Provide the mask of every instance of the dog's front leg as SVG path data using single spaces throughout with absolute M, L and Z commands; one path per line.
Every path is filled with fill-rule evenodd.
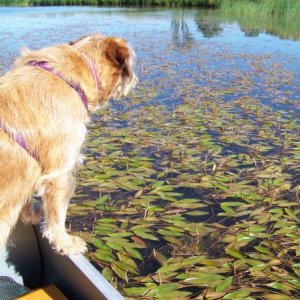
M 46 187 L 45 192 L 43 197 L 44 207 L 45 222 L 43 230 L 43 236 L 48 238 L 49 241 L 53 248 L 59 253 L 67 255 L 86 252 L 86 244 L 81 238 L 68 235 L 65 228 L 65 221 L 69 200 L 74 190 L 75 184 L 74 177 L 70 174 L 65 174 L 45 183 Z

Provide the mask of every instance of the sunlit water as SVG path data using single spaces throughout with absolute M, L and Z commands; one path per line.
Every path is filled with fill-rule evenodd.
M 131 43 L 137 53 L 137 72 L 140 80 L 152 84 L 158 84 L 158 80 L 166 78 L 164 83 L 160 82 L 157 95 L 150 100 L 155 102 L 159 101 L 173 106 L 181 102 L 182 96 L 174 87 L 174 82 L 184 79 L 192 81 L 204 88 L 212 84 L 228 88 L 236 79 L 237 72 L 241 76 L 251 71 L 249 64 L 255 63 L 255 55 L 259 55 L 259 61 L 263 60 L 270 70 L 274 64 L 279 64 L 282 70 L 290 72 L 293 82 L 288 87 L 279 84 L 278 89 L 282 91 L 288 89 L 291 98 L 299 100 L 300 66 L 300 42 L 281 37 L 290 37 L 288 32 L 281 32 L 275 28 L 270 29 L 249 27 L 248 29 L 233 18 L 228 19 L 221 17 L 217 11 L 211 11 L 192 9 L 181 10 L 175 9 L 158 9 L 76 7 L 30 7 L 26 8 L 0 8 L 0 39 L 1 75 L 13 65 L 13 61 L 19 54 L 19 49 L 25 46 L 29 48 L 36 49 L 69 41 L 89 33 L 100 32 L 104 34 L 123 37 Z M 246 93 L 251 96 L 260 97 L 263 102 L 271 103 L 273 99 L 263 87 L 263 82 L 259 77 L 259 70 L 257 77 L 253 72 L 252 82 L 257 80 L 257 87 Z M 196 72 L 203 75 L 198 78 L 193 78 Z M 229 93 L 226 97 L 230 100 L 233 96 Z M 214 78 L 213 82 L 206 80 L 210 77 Z M 199 60 L 196 64 L 192 63 L 195 58 Z M 270 30 L 274 35 L 268 34 Z M 175 74 L 172 76 L 170 70 Z
M 300 95 L 300 40 L 300 31 L 282 26 L 282 22 L 270 22 L 251 20 L 241 20 L 221 15 L 218 11 L 191 9 L 163 9 L 68 7 L 37 8 L 0 8 L 0 73 L 3 74 L 12 67 L 14 59 L 19 55 L 19 48 L 26 46 L 33 49 L 64 43 L 90 33 L 100 32 L 107 35 L 119 36 L 128 40 L 135 50 L 137 57 L 136 71 L 140 80 L 139 90 L 125 101 L 113 103 L 111 110 L 129 110 L 129 118 L 120 118 L 120 114 L 105 121 L 102 137 L 98 135 L 98 125 L 90 129 L 91 144 L 87 151 L 87 165 L 81 173 L 82 182 L 76 193 L 81 200 L 95 200 L 99 195 L 98 180 L 101 180 L 101 191 L 105 196 L 112 193 L 118 211 L 118 200 L 122 203 L 136 200 L 133 192 L 125 192 L 116 186 L 115 175 L 118 180 L 125 178 L 125 183 L 136 184 L 133 174 L 140 180 L 140 167 L 135 167 L 136 162 L 141 163 L 143 156 L 150 156 L 154 161 L 153 165 L 154 175 L 145 175 L 139 185 L 146 190 L 157 180 L 170 180 L 175 192 L 182 192 L 182 200 L 196 197 L 207 203 L 207 213 L 186 217 L 187 221 L 218 222 L 217 215 L 222 209 L 216 202 L 238 200 L 234 190 L 227 192 L 225 199 L 223 190 L 205 187 L 206 180 L 213 180 L 213 184 L 220 183 L 213 178 L 214 166 L 221 165 L 219 174 L 233 181 L 240 195 L 243 188 L 253 193 L 252 186 L 262 187 L 253 171 L 260 175 L 264 168 L 278 166 L 283 160 L 283 180 L 295 187 L 299 187 L 299 157 L 296 143 L 289 147 L 288 139 L 297 140 L 299 135 L 294 128 L 295 137 L 288 133 L 289 128 L 285 123 L 283 131 L 277 124 L 276 116 L 289 112 L 288 117 L 281 120 L 289 124 L 289 119 L 299 121 Z M 266 123 L 272 126 L 261 124 L 264 116 L 259 116 L 251 123 L 251 112 L 241 121 L 233 113 L 238 99 L 246 98 L 244 111 L 247 115 L 248 99 L 260 102 L 281 112 L 267 117 Z M 173 116 L 166 114 L 166 119 L 156 111 L 160 121 L 153 122 L 145 117 L 150 110 L 142 113 L 134 108 L 144 105 L 162 104 L 172 109 L 182 102 L 186 105 Z M 191 98 L 195 109 L 200 101 L 217 103 L 213 108 L 221 119 L 219 125 L 212 111 L 202 122 L 202 109 L 190 118 L 195 127 L 189 125 L 188 115 L 184 119 L 184 112 Z M 201 243 L 200 247 L 207 248 L 207 255 L 222 256 L 222 245 L 216 248 L 217 242 L 208 235 Z M 152 256 L 144 253 L 147 269 L 142 263 L 138 268 L 143 275 L 157 271 L 159 265 Z M 130 161 L 133 152 L 142 149 L 128 174 L 125 166 L 115 161 L 119 151 Z M 93 212 L 86 222 L 83 217 L 74 218 L 70 223 L 81 230 L 85 223 L 94 224 L 95 218 Z M 178 153 L 174 158 L 172 150 L 185 149 L 182 144 L 191 137 L 192 143 L 185 147 L 190 153 L 177 163 Z M 174 161 L 179 174 L 165 174 L 163 178 L 158 176 L 166 167 L 167 160 Z M 162 222 L 152 228 L 161 241 L 150 244 L 149 253 L 156 247 L 160 251 L 163 234 L 158 232 Z M 107 174 L 103 174 L 98 168 L 98 158 L 106 151 Z M 299 190 L 291 189 L 295 196 L 285 195 L 281 201 L 297 201 Z M 127 136 L 135 131 L 147 132 L 136 137 L 136 142 L 128 143 Z M 225 217 L 223 224 L 229 227 L 240 220 Z M 121 127 L 123 131 L 119 138 L 109 127 Z M 297 217 L 290 217 L 291 209 L 288 217 L 284 217 L 282 224 L 288 224 Z M 245 154 L 253 156 L 253 166 L 243 158 Z M 269 114 L 265 106 L 255 106 L 253 111 L 262 109 L 262 113 Z M 131 122 L 133 131 L 124 132 L 124 126 Z M 165 121 L 171 123 L 160 130 L 156 127 Z M 219 102 L 226 111 L 219 113 L 216 109 Z M 112 209 L 110 216 L 119 221 L 119 216 Z M 195 188 L 195 183 L 204 178 L 201 188 Z M 99 154 L 101 142 L 109 146 Z M 178 215 L 169 206 L 164 212 Z M 123 222 L 117 230 L 129 230 Z M 101 178 L 109 175 L 104 188 Z M 128 211 L 122 210 L 127 219 L 131 212 L 129 207 Z M 179 181 L 184 181 L 181 189 L 175 188 Z M 258 192 L 259 199 L 265 197 L 263 190 Z M 138 214 L 145 208 L 138 203 Z M 289 245 L 286 235 L 281 243 Z M 281 261 L 290 261 L 292 256 L 288 253 L 289 257 Z M 171 127 L 177 116 L 176 128 Z M 194 212 L 198 210 L 201 214 L 201 208 L 191 208 Z M 248 212 L 253 206 L 245 206 Z M 109 134 L 106 130 L 113 135 L 113 143 Z M 156 206 L 160 196 L 156 195 Z M 288 206 L 284 202 L 281 210 Z M 176 130 L 183 125 L 183 131 Z M 254 214 L 249 220 L 256 220 Z M 139 114 L 135 123 L 135 113 Z M 262 206 L 270 203 L 262 201 Z M 295 245 L 299 245 L 297 235 Z M 155 133 L 151 139 L 150 131 Z M 237 163 L 230 166 L 227 162 Z M 248 167 L 250 172 L 243 172 Z M 220 140 L 222 134 L 226 139 Z M 226 120 L 226 112 L 230 118 Z M 177 180 L 177 176 L 185 175 Z M 120 143 L 114 141 L 120 138 Z

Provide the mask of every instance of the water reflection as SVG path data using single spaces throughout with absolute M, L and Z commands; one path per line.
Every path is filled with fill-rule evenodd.
M 217 10 L 189 9 L 138 8 L 94 7 L 40 7 L 14 8 L 0 8 L 0 18 L 2 22 L 0 28 L 0 39 L 1 51 L 0 74 L 10 67 L 14 58 L 19 55 L 18 48 L 25 46 L 35 49 L 75 39 L 81 35 L 93 32 L 101 32 L 107 35 L 118 35 L 131 41 L 135 47 L 141 45 L 139 39 L 156 36 L 163 34 L 164 38 L 154 41 L 161 47 L 165 47 L 168 42 L 179 50 L 191 49 L 204 39 L 212 39 L 208 42 L 221 42 L 231 46 L 233 51 L 247 48 L 247 52 L 253 51 L 257 53 L 264 51 L 274 52 L 278 51 L 284 54 L 290 54 L 298 56 L 297 48 L 298 42 L 284 41 L 271 36 L 276 36 L 282 39 L 292 39 L 296 40 L 300 38 L 300 19 L 292 22 L 287 19 L 271 18 L 258 18 L 246 16 L 242 17 Z M 299 64 L 297 59 L 297 65 L 294 69 L 298 68 Z M 176 59 L 181 59 L 179 54 Z M 138 53 L 140 57 L 144 54 Z
M 176 46 L 180 48 L 187 45 L 191 46 L 193 39 L 192 33 L 190 32 L 188 24 L 186 20 L 185 19 L 185 12 L 184 10 L 180 11 L 175 10 L 172 14 L 171 24 L 172 36 L 174 42 Z
M 258 37 L 259 35 L 262 31 L 257 29 L 247 28 L 240 27 L 240 30 L 245 33 L 245 36 L 248 37 Z
M 225 14 L 222 17 L 227 21 L 236 21 L 239 25 L 242 31 L 248 34 L 252 32 L 267 33 L 271 35 L 276 36 L 282 39 L 287 39 L 300 40 L 300 20 L 291 20 L 285 17 L 270 17 L 262 18 L 264 17 L 246 16 L 237 16 Z
M 206 15 L 205 14 L 203 18 L 203 14 L 200 15 L 202 15 L 201 18 L 195 18 L 195 22 L 197 26 L 197 28 L 203 35 L 203 37 L 208 38 L 209 38 L 220 35 L 223 31 L 223 29 L 220 22 L 217 20 L 215 20 Z
M 200 11 L 194 16 L 194 20 L 197 26 L 198 30 L 202 33 L 205 38 L 209 38 L 217 36 L 220 36 L 226 23 L 237 23 L 240 29 L 244 33 L 246 37 L 256 37 L 263 33 L 265 33 L 284 39 L 300 40 L 300 20 L 292 20 L 285 17 L 259 17 L 252 15 L 244 15 L 242 16 L 225 12 L 221 11 Z

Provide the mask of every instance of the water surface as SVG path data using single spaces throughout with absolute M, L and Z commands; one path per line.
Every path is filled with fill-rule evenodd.
M 233 78 L 233 73 L 249 71 L 249 63 L 257 54 L 266 56 L 266 63 L 282 65 L 284 69 L 293 73 L 294 81 L 299 84 L 300 70 L 300 41 L 281 37 L 284 35 L 290 37 L 287 27 L 284 34 L 280 28 L 276 28 L 276 22 L 272 23 L 272 31 L 274 35 L 268 33 L 270 25 L 258 24 L 256 20 L 249 20 L 247 24 L 240 24 L 239 19 L 230 18 L 223 16 L 217 11 L 192 9 L 168 9 L 110 8 L 79 7 L 29 7 L 25 8 L 0 8 L 1 21 L 0 32 L 2 74 L 12 66 L 13 61 L 19 54 L 19 49 L 25 46 L 32 49 L 36 49 L 69 41 L 89 33 L 100 32 L 106 35 L 113 35 L 122 37 L 128 40 L 136 50 L 138 66 L 138 74 L 141 80 L 154 80 L 162 76 L 169 76 L 159 66 L 164 63 L 176 64 L 176 73 L 192 68 L 197 68 L 201 72 L 213 73 L 217 69 L 228 73 L 228 78 L 223 78 L 223 84 L 229 83 Z M 163 101 L 172 91 L 169 84 L 160 89 L 157 99 Z M 189 61 L 194 55 L 202 56 L 203 64 L 193 66 Z M 223 59 L 222 53 L 227 53 L 231 55 L 230 59 Z M 146 67 L 151 69 L 146 74 L 141 70 Z M 180 99 L 172 99 L 172 104 L 180 102 Z M 299 98 L 299 91 L 296 87 L 295 97 Z M 244 54 L 254 56 L 248 57 L 240 57 Z M 207 83 L 199 82 L 200 86 Z M 298 38 L 293 35 L 294 39 Z
M 77 190 L 69 210 L 69 224 L 73 231 L 82 231 L 90 244 L 89 256 L 122 291 L 123 295 L 164 299 L 168 297 L 190 299 L 212 292 L 219 300 L 232 291 L 242 291 L 241 297 L 252 296 L 254 300 L 281 295 L 300 297 L 299 238 L 299 193 L 300 187 L 299 164 L 300 54 L 299 30 L 281 20 L 247 19 L 225 15 L 217 11 L 192 9 L 61 7 L 37 8 L 0 8 L 1 74 L 9 69 L 18 55 L 20 46 L 36 49 L 76 39 L 80 36 L 95 32 L 122 37 L 130 42 L 137 54 L 137 72 L 140 82 L 138 89 L 125 100 L 111 103 L 110 111 L 100 112 L 93 117 L 85 150 L 86 156 L 85 166 L 80 170 Z M 224 292 L 216 296 L 215 290 Z

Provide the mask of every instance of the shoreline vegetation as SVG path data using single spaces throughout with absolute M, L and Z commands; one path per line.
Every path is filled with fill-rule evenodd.
M 238 17 L 244 20 L 250 18 L 254 18 L 258 20 L 266 20 L 266 16 L 271 21 L 277 23 L 282 23 L 285 28 L 294 27 L 296 34 L 287 34 L 294 39 L 298 34 L 300 15 L 300 1 L 296 0 L 11 0 L 0 0 L 0 7 L 3 6 L 119 6 L 160 7 L 193 7 L 218 9 L 223 17 L 227 18 Z M 286 36 L 284 28 L 284 32 L 279 35 Z
M 249 16 L 253 15 L 258 16 L 262 16 L 286 17 L 289 19 L 296 19 L 300 17 L 300 1 L 296 0 L 11 0 L 0 0 L 0 6 L 62 6 L 83 5 L 100 6 L 104 5 L 123 6 L 129 5 L 136 6 L 153 6 L 176 7 L 195 7 L 218 8 L 225 12 L 228 12 L 245 16 Z

